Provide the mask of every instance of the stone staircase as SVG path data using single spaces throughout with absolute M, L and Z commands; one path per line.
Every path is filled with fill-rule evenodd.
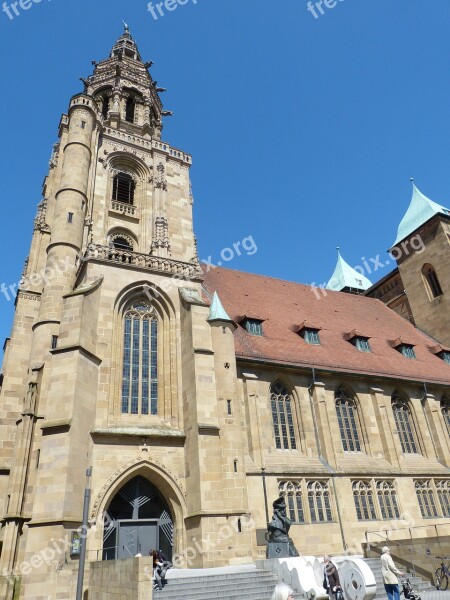
M 270 572 L 256 569 L 255 565 L 245 565 L 238 567 L 234 567 L 199 570 L 186 570 L 172 569 L 167 574 L 167 583 L 163 590 L 154 590 L 153 595 L 154 600 L 208 600 L 212 599 L 223 600 L 243 600 L 270 600 L 275 586 L 278 582 L 277 576 Z
M 405 573 L 405 577 L 400 579 L 409 579 L 412 586 L 420 595 L 423 592 L 436 591 L 436 588 L 432 586 L 430 582 L 418 576 L 414 576 L 413 573 L 407 571 L 400 562 L 396 560 L 395 563 L 397 567 Z M 375 600 L 381 599 L 386 600 L 387 596 L 384 587 L 383 579 L 381 571 L 380 558 L 371 558 L 369 559 L 364 559 L 373 572 L 376 580 L 377 590 Z M 402 600 L 403 600 L 403 596 L 401 596 Z

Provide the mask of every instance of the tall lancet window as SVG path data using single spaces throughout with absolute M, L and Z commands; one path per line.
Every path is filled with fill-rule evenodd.
M 403 453 L 408 454 L 416 454 L 420 453 L 417 435 L 409 403 L 398 394 L 394 393 L 392 396 L 392 407 Z
M 297 448 L 293 416 L 293 402 L 291 396 L 284 386 L 279 382 L 275 382 L 271 387 L 270 391 L 271 395 L 271 405 L 273 422 L 275 439 L 277 449 L 294 450 Z
M 158 321 L 153 307 L 145 301 L 135 301 L 124 314 L 124 346 L 122 392 L 122 413 L 134 415 L 156 415 L 158 408 L 158 372 L 157 359 Z
M 336 410 L 343 448 L 345 452 L 361 452 L 361 446 L 358 423 L 358 417 L 356 405 L 354 401 L 343 388 L 340 388 L 336 391 L 335 396 Z

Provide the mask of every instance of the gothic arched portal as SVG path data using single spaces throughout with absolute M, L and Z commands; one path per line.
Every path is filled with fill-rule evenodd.
M 103 541 L 103 560 L 123 559 L 133 557 L 140 553 L 145 557 L 151 549 L 161 549 L 168 558 L 172 559 L 174 524 L 168 505 L 156 487 L 146 479 L 139 475 L 127 482 L 118 492 L 112 500 L 105 514 L 105 521 Z

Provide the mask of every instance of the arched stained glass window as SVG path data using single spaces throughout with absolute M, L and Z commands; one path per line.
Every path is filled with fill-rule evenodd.
M 293 402 L 291 396 L 284 386 L 280 382 L 276 382 L 270 387 L 271 399 L 271 406 L 275 439 L 277 449 L 295 450 L 297 446 L 293 416 Z
M 308 499 L 311 521 L 312 523 L 319 522 L 328 522 L 332 521 L 332 515 L 328 483 L 324 481 L 311 481 L 307 483 Z
M 341 438 L 344 451 L 349 452 L 357 452 L 361 451 L 361 446 L 358 423 L 358 418 L 357 409 L 354 400 L 350 398 L 345 389 L 339 388 L 335 394 L 335 399 L 336 409 Z
M 376 486 L 378 500 L 383 520 L 392 519 L 399 519 L 400 515 L 397 498 L 395 487 L 393 482 L 389 481 L 377 481 Z
M 124 318 L 124 345 L 122 391 L 122 413 L 134 415 L 156 415 L 158 408 L 158 368 L 157 361 L 158 321 L 153 308 L 146 302 L 138 301 L 133 303 L 125 313 Z
M 282 481 L 279 485 L 280 496 L 281 495 L 285 496 L 289 518 L 292 523 L 305 523 L 305 517 L 303 503 L 301 481 Z
M 436 483 L 436 487 L 438 496 L 442 511 L 443 516 L 447 518 L 450 517 L 450 480 L 442 480 L 437 482 Z
M 419 448 L 413 419 L 410 408 L 409 403 L 398 394 L 394 393 L 392 397 L 392 408 L 401 444 L 402 450 L 405 454 L 415 454 L 419 453 Z
M 435 498 L 431 482 L 430 480 L 416 480 L 415 483 L 416 494 L 418 499 L 419 505 L 421 511 L 422 517 L 426 518 L 437 517 L 438 513 L 435 501 Z
M 353 494 L 358 520 L 376 520 L 376 513 L 373 498 L 372 488 L 370 482 L 360 481 L 355 481 L 352 486 L 353 488 Z

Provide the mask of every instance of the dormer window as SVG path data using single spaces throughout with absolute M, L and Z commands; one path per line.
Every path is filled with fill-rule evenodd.
M 401 354 L 407 358 L 412 359 L 416 359 L 416 355 L 414 350 L 414 346 L 409 344 L 400 344 L 397 348 L 397 349 Z
M 450 364 L 450 351 L 442 351 L 442 352 L 437 355 L 445 362 L 445 363 Z
M 136 186 L 135 182 L 133 178 L 130 174 L 123 172 L 119 172 L 114 176 L 113 183 L 113 201 L 121 202 L 121 203 L 133 205 L 134 203 L 135 188 Z
M 371 349 L 369 340 L 370 338 L 357 330 L 354 330 L 344 335 L 344 339 L 348 341 L 354 345 L 359 351 L 364 352 L 371 352 Z
M 321 343 L 319 335 L 321 328 L 312 323 L 308 321 L 304 321 L 300 326 L 293 327 L 293 331 L 302 337 L 305 342 L 311 345 L 320 345 Z
M 320 343 L 319 330 L 315 329 L 304 328 L 302 336 L 306 343 L 313 345 L 320 345 Z
M 246 318 L 243 323 L 244 328 L 245 327 L 246 331 L 252 335 L 261 336 L 263 335 L 263 321 L 255 319 Z
M 409 343 L 400 337 L 395 340 L 388 342 L 391 347 L 395 349 L 405 357 L 411 359 L 416 359 L 416 356 L 414 348 L 414 344 Z
M 354 340 L 354 344 L 357 349 L 362 352 L 366 352 L 370 353 L 371 351 L 370 342 L 369 344 L 369 339 L 364 337 L 355 337 Z

